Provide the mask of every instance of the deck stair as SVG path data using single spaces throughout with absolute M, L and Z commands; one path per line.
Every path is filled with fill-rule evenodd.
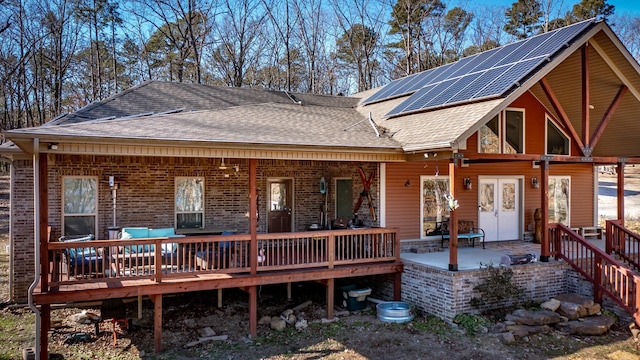
M 557 260 L 561 259 L 565 261 L 588 280 L 593 285 L 595 302 L 602 303 L 602 298 L 604 294 L 623 308 L 634 318 L 636 324 L 640 325 L 640 276 L 638 272 L 640 261 L 639 253 L 640 245 L 640 236 L 623 227 L 621 221 L 606 221 L 605 252 L 599 249 L 577 233 L 569 228 L 561 224 L 549 225 L 551 253 Z

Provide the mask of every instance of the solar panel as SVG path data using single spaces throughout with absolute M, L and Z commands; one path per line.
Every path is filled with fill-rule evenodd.
M 413 94 L 386 115 L 392 115 L 454 103 L 494 96 L 502 96 L 517 83 L 522 83 L 527 75 L 546 60 L 562 49 L 565 44 L 571 43 L 576 36 L 596 22 L 592 19 L 513 43 L 464 58 L 454 63 L 448 64 L 407 77 L 402 81 L 394 81 L 363 102 L 366 104 L 408 94 Z
M 494 95 L 500 95 L 511 88 L 515 84 L 522 79 L 522 77 L 528 73 L 545 60 L 544 56 L 539 58 L 531 59 L 516 63 L 508 67 L 502 74 L 473 96 L 474 99 L 486 97 Z
M 431 93 L 432 90 L 436 88 L 436 84 L 432 84 L 424 87 L 418 90 L 408 98 L 385 115 L 388 116 L 405 112 L 410 111 L 409 109 L 415 104 L 419 105 L 415 108 L 419 110 L 421 105 L 429 96 L 433 96 L 434 93 Z

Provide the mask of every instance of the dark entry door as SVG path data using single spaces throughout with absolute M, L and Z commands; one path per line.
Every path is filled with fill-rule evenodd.
M 292 180 L 285 179 L 270 181 L 269 186 L 268 232 L 272 233 L 277 232 L 291 232 L 292 230 Z

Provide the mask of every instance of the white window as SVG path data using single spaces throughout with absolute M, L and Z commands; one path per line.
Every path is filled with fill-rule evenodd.
M 437 235 L 437 227 L 440 223 L 449 219 L 449 209 L 447 205 L 447 201 L 445 197 L 449 194 L 449 177 L 421 176 L 421 221 L 422 227 L 421 232 L 422 236 Z
M 62 213 L 63 217 L 63 236 L 96 234 L 97 224 L 97 211 L 98 207 L 97 200 L 97 177 L 63 177 L 63 209 Z
M 492 153 L 497 154 L 501 153 L 512 154 L 523 154 L 525 151 L 525 118 L 524 109 L 506 109 L 498 114 L 478 130 L 478 153 Z
M 549 223 L 560 223 L 570 227 L 570 177 L 566 176 L 549 176 L 548 191 L 549 189 L 548 202 Z
M 551 155 L 570 155 L 570 140 L 568 136 L 547 116 L 546 127 L 546 154 Z
M 177 177 L 175 181 L 175 196 L 176 228 L 200 228 L 204 227 L 204 179 L 201 177 Z

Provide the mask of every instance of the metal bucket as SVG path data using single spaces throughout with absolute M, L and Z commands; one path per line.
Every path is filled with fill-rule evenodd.
M 412 310 L 410 305 L 405 302 L 393 301 L 391 302 L 386 302 L 380 303 L 376 305 L 377 315 L 378 319 L 384 322 L 389 322 L 402 323 L 410 321 L 414 319 L 415 315 Z

